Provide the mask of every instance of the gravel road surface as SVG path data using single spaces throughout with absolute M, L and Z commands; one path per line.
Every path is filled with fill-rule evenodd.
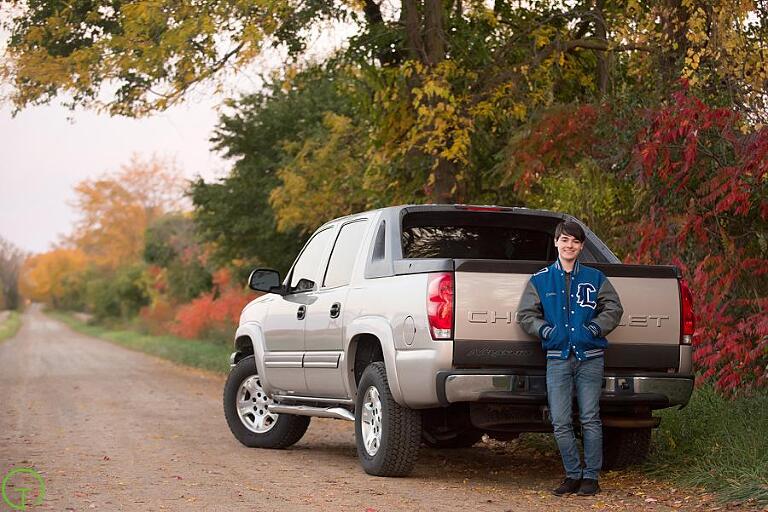
M 74 332 L 33 307 L 25 314 L 19 335 L 0 344 L 0 477 L 13 468 L 34 468 L 44 478 L 46 493 L 43 503 L 28 510 L 125 510 L 148 511 L 175 510 L 250 511 L 413 511 L 706 510 L 716 506 L 711 496 L 646 480 L 637 472 L 607 473 L 601 481 L 604 492 L 595 498 L 557 498 L 548 493 L 560 478 L 561 468 L 555 453 L 543 456 L 516 443 L 482 442 L 468 450 L 424 450 L 410 478 L 390 479 L 366 476 L 356 458 L 352 423 L 338 420 L 314 419 L 305 437 L 291 449 L 281 451 L 250 449 L 239 444 L 228 431 L 220 404 L 224 377 L 176 365 Z M 7 497 L 17 504 L 22 483 L 17 476 L 8 480 Z M 12 510 L 1 499 L 0 510 Z

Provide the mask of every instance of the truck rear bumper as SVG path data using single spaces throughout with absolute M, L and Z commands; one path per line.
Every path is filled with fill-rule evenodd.
M 437 393 L 439 401 L 443 405 L 460 402 L 488 402 L 530 404 L 546 404 L 546 377 L 542 375 L 528 375 L 511 371 L 451 370 L 439 372 L 437 376 Z M 613 375 L 607 374 L 603 380 L 602 404 L 621 405 L 650 405 L 653 409 L 687 404 L 692 393 L 694 381 L 693 375 L 646 374 L 641 376 L 635 375 Z

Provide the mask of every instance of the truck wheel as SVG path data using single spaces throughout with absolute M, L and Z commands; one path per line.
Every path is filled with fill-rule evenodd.
M 608 427 L 603 429 L 603 468 L 607 470 L 617 469 L 621 469 L 631 465 L 642 463 L 647 457 L 650 445 L 651 435 L 651 428 L 614 428 Z
M 412 470 L 418 457 L 421 439 L 421 412 L 400 405 L 394 400 L 390 391 L 383 362 L 374 362 L 367 367 L 361 376 L 357 393 L 355 423 L 355 435 L 358 456 L 366 473 L 376 476 L 398 477 L 408 475 Z
M 468 448 L 480 441 L 484 432 L 476 429 L 469 429 L 460 431 L 456 431 L 453 435 L 447 437 L 443 436 L 437 437 L 424 428 L 423 438 L 424 444 L 431 448 L 446 449 L 451 449 Z
M 256 368 L 254 357 L 251 355 L 240 360 L 230 372 L 224 387 L 223 401 L 225 416 L 229 427 L 236 439 L 246 446 L 251 447 L 281 449 L 289 447 L 299 441 L 306 431 L 311 417 L 270 413 L 266 407 L 273 402 L 264 392 Z

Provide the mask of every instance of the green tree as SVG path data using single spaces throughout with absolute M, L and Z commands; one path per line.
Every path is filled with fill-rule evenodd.
M 88 311 L 92 312 L 97 320 L 118 319 L 129 319 L 134 317 L 142 307 L 150 304 L 150 296 L 146 279 L 144 264 L 135 264 L 121 267 L 110 273 L 98 272 L 91 271 L 85 280 L 86 284 L 85 301 Z
M 269 201 L 271 191 L 282 184 L 277 172 L 296 156 L 287 150 L 291 145 L 314 139 L 323 128 L 326 112 L 352 116 L 351 106 L 335 75 L 322 67 L 308 69 L 296 77 L 272 80 L 266 91 L 245 96 L 230 103 L 234 113 L 222 116 L 213 140 L 217 148 L 227 157 L 236 161 L 230 175 L 214 183 L 207 183 L 200 179 L 192 184 L 191 197 L 195 206 L 195 219 L 200 227 L 203 238 L 213 244 L 219 263 L 239 260 L 245 263 L 269 265 L 286 272 L 306 238 L 306 228 L 298 228 L 299 223 L 284 223 L 284 231 L 277 231 L 277 220 Z M 312 217 L 307 212 L 307 224 L 316 223 L 321 219 Z
M 5 309 L 19 309 L 21 306 L 21 298 L 19 288 L 19 278 L 26 255 L 17 247 L 11 242 L 0 236 L 0 310 Z
M 145 235 L 144 260 L 148 264 L 157 266 L 165 269 L 169 297 L 178 302 L 187 302 L 196 297 L 201 293 L 210 290 L 212 286 L 212 275 L 206 264 L 206 255 L 204 245 L 197 237 L 194 223 L 190 216 L 176 213 L 163 216 L 149 226 Z

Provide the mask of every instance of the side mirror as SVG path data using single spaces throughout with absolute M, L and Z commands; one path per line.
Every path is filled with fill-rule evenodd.
M 272 269 L 256 269 L 251 272 L 248 285 L 250 289 L 270 293 L 281 293 L 281 282 L 279 272 Z
M 313 290 L 315 286 L 315 282 L 311 280 L 304 278 L 300 278 L 297 284 L 294 291 L 299 292 L 309 291 Z

